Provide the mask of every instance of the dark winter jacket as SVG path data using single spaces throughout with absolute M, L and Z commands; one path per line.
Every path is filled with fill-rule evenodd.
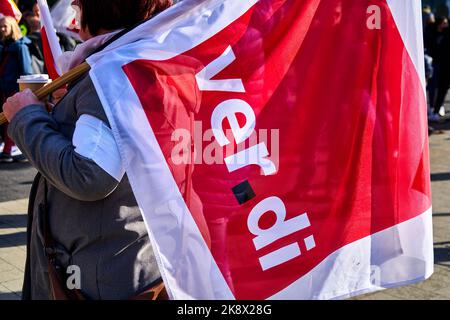
M 20 76 L 33 74 L 31 63 L 31 58 L 28 46 L 31 42 L 26 36 L 14 42 L 12 40 L 5 43 L 0 43 L 0 93 L 6 98 L 18 92 L 19 88 L 17 82 Z
M 31 105 L 18 112 L 9 125 L 9 134 L 36 169 L 40 172 L 33 185 L 30 197 L 27 256 L 23 293 L 23 299 L 50 299 L 50 285 L 44 248 L 43 213 L 40 209 L 40 204 L 47 203 L 47 214 L 52 236 L 56 242 L 57 263 L 64 270 L 71 266 L 78 266 L 81 271 L 81 292 L 89 299 L 128 299 L 153 286 L 161 280 L 155 257 L 144 222 L 126 174 L 119 183 L 93 161 L 76 153 L 72 140 L 78 117 L 87 114 L 109 123 L 90 77 L 86 77 L 75 85 L 54 109 L 51 115 L 40 105 Z M 46 197 L 44 177 L 47 182 L 48 190 Z

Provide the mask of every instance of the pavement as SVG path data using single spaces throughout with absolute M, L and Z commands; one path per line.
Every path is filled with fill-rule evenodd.
M 450 300 L 450 116 L 442 123 L 432 125 L 436 130 L 430 137 L 431 174 L 433 198 L 434 247 L 435 261 L 435 272 L 429 280 L 417 284 L 383 291 L 354 298 L 358 300 L 397 300 L 401 299 L 412 300 L 434 299 L 445 300 Z M 0 164 L 0 224 L 0 300 L 20 300 L 26 252 L 26 223 L 27 199 L 33 178 L 36 172 L 29 164 Z M 448 111 L 450 114 L 450 106 L 448 102 Z
M 15 300 L 20 299 L 21 294 L 24 268 L 26 253 L 26 227 L 27 221 L 26 214 L 28 201 L 27 197 L 29 193 L 36 170 L 32 168 L 30 164 L 12 163 L 14 164 L 0 164 L 0 205 L 0 300 Z

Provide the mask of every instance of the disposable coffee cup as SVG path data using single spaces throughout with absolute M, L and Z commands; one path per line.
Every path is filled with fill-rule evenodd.
M 51 82 L 48 75 L 46 74 L 35 74 L 37 75 L 32 75 L 22 76 L 16 81 L 18 82 L 20 91 L 22 91 L 26 89 L 30 89 L 34 92 L 47 84 Z

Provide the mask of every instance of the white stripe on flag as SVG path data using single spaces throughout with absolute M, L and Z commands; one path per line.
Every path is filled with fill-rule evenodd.
M 125 63 L 138 59 L 141 54 L 143 58 L 160 61 L 171 58 L 194 47 L 213 36 L 248 11 L 258 0 L 239 1 L 231 0 L 210 0 L 201 2 L 186 0 L 155 18 L 142 25 L 127 36 L 114 43 L 105 50 L 89 58 L 88 62 L 92 67 L 90 74 L 108 118 L 121 154 L 122 160 L 138 203 L 141 209 L 159 266 L 170 297 L 177 300 L 194 299 L 235 299 L 203 238 L 181 194 L 165 159 L 139 100 L 122 68 Z M 164 41 L 165 52 L 158 50 Z M 112 75 L 116 77 L 115 81 L 109 81 Z M 143 141 L 138 145 L 132 142 Z M 134 123 L 131 128 L 128 123 Z M 120 48 L 127 44 L 126 48 Z
M 390 8 L 398 29 L 408 52 L 418 72 L 423 88 L 425 94 L 426 90 L 425 68 L 424 63 L 424 50 L 423 37 L 416 36 L 422 34 L 422 17 L 421 0 L 386 0 Z M 410 5 L 412 1 L 414 5 Z
M 230 0 L 207 0 L 203 1 L 191 0 L 184 0 L 173 7 L 161 13 L 155 18 L 141 25 L 125 36 L 117 40 L 102 51 L 88 58 L 87 62 L 92 66 L 110 52 L 125 45 L 142 40 L 148 43 L 157 51 L 152 54 L 145 50 L 145 58 L 151 56 L 156 60 L 164 60 L 169 59 L 193 48 L 215 35 L 234 21 L 240 17 L 260 0 L 242 0 L 238 1 Z M 139 52 L 133 52 L 131 60 L 135 60 Z M 164 42 L 164 53 L 159 50 Z
M 50 11 L 46 0 L 38 0 L 38 5 L 40 9 L 41 15 L 41 20 L 49 43 L 48 44 L 52 54 L 54 66 L 59 75 L 62 75 L 61 70 L 57 64 L 58 58 L 62 55 L 62 51 L 58 40 L 50 13 Z
M 268 300 L 288 300 L 293 298 L 298 299 L 343 299 L 402 285 L 412 284 L 427 279 L 432 275 L 434 267 L 433 258 L 432 210 L 431 208 L 420 216 L 352 243 L 334 252 L 307 274 L 289 286 L 273 296 Z M 399 246 L 395 242 L 398 238 L 401 234 L 401 244 L 402 254 L 390 254 Z

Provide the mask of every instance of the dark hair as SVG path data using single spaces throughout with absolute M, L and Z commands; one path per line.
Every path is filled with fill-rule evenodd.
M 446 20 L 447 20 L 449 19 L 445 16 L 438 16 L 435 21 L 435 25 L 438 27 Z
M 99 29 L 114 30 L 131 27 L 139 22 L 151 17 L 171 6 L 173 2 L 172 0 L 77 0 L 82 10 L 82 16 L 81 27 L 84 29 L 88 28 L 89 31 L 93 36 L 98 35 Z

